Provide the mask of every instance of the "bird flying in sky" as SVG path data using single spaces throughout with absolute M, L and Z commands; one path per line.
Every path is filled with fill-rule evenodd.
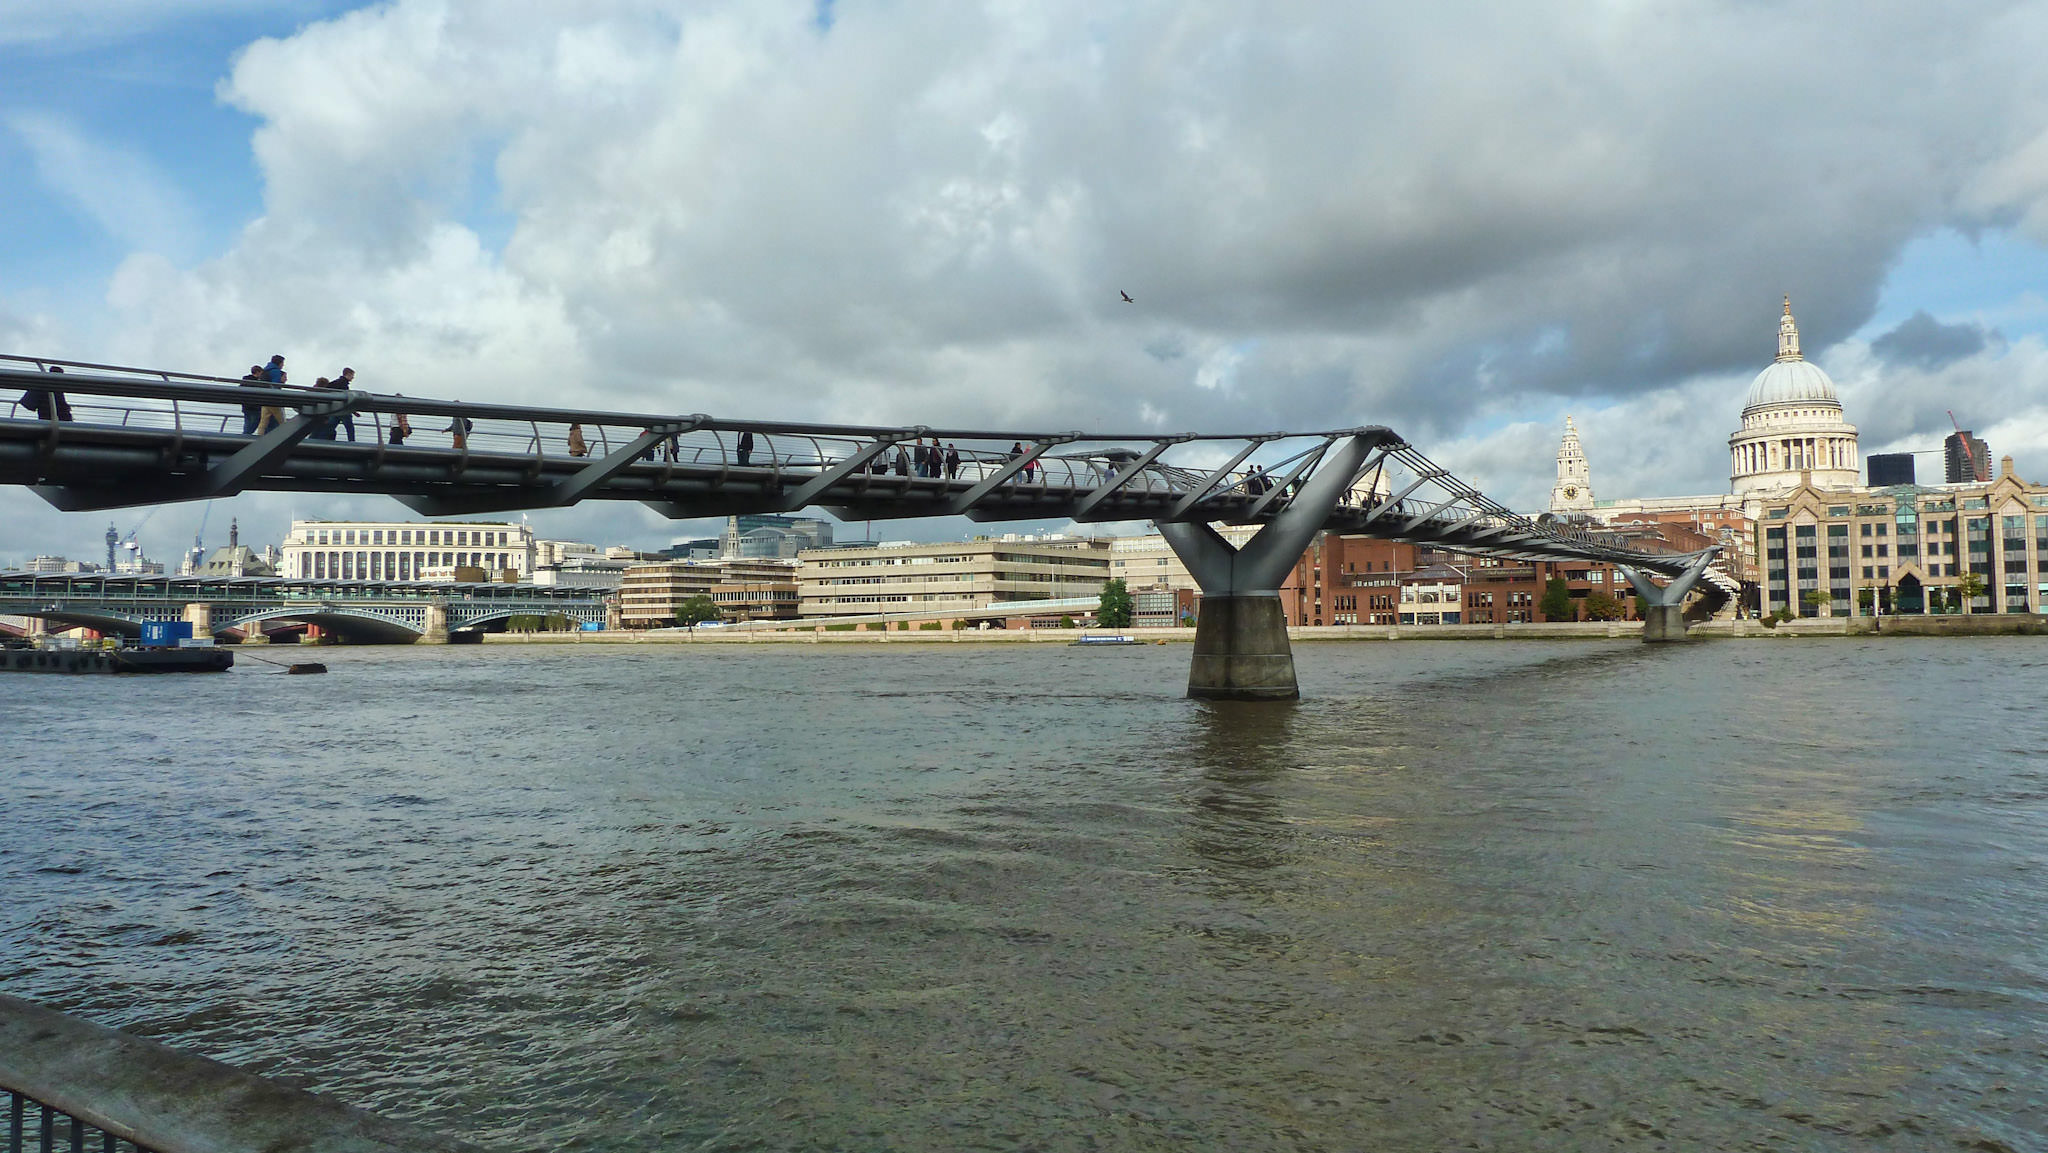
M 1129 303 L 1134 303 L 1133 299 L 1126 292 L 1119 290 L 1123 301 Z

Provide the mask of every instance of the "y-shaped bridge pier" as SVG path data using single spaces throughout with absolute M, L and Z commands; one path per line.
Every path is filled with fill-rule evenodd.
M 429 517 L 566 506 L 589 500 L 637 500 L 676 520 L 823 507 L 845 520 L 961 515 L 979 521 L 1067 518 L 1077 522 L 1152 521 L 1186 564 L 1203 591 L 1190 695 L 1270 700 L 1298 696 L 1277 588 L 1319 529 L 1516 559 L 1587 559 L 1627 566 L 1657 624 L 1646 640 L 1684 636 L 1676 605 L 1714 555 L 1646 553 L 1585 531 L 1536 523 L 1482 496 L 1384 426 L 1246 434 L 1084 433 L 815 424 L 486 404 L 350 391 L 257 385 L 234 379 L 0 355 L 0 396 L 62 388 L 69 405 L 0 403 L 0 484 L 25 484 L 58 509 L 78 511 L 223 497 L 250 490 L 387 494 Z M 1242 548 L 1232 548 L 1211 525 L 1262 525 Z M 359 440 L 334 438 L 342 417 Z M 284 418 L 259 432 L 264 408 Z M 1675 578 L 1659 590 L 1650 574 Z

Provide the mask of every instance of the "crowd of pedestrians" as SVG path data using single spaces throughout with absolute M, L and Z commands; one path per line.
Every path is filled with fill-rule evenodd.
M 286 423 L 285 406 L 259 403 L 243 404 L 243 436 L 261 435 Z M 308 435 L 309 439 L 336 441 L 344 432 L 349 443 L 357 442 L 357 420 L 354 411 L 345 409 L 333 415 L 322 417 Z M 261 388 L 281 387 L 289 383 L 284 354 L 275 354 L 266 364 L 252 365 L 240 382 L 244 387 Z M 414 431 L 406 413 L 392 413 L 384 428 L 387 444 L 401 447 Z M 356 388 L 356 371 L 346 365 L 334 377 L 317 377 L 312 388 L 346 393 Z M 456 416 L 443 431 L 451 434 L 453 448 L 463 449 L 474 424 L 467 417 Z
M 875 474 L 890 474 L 927 479 L 957 478 L 963 460 L 956 446 L 950 443 L 942 445 L 937 437 L 915 439 L 909 448 L 899 441 L 892 452 L 885 452 L 874 457 L 867 470 Z

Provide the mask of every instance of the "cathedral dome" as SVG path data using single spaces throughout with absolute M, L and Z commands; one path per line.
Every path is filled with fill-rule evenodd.
M 1779 328 L 1779 345 L 1777 359 L 1756 376 L 1746 397 L 1741 429 L 1730 438 L 1731 494 L 1745 497 L 1754 492 L 1785 490 L 1803 484 L 1825 489 L 1842 489 L 1856 486 L 1859 466 L 1856 428 L 1847 423 L 1833 382 L 1824 370 L 1805 361 L 1800 351 L 1798 330 L 1787 298 Z
M 1819 403 L 1841 408 L 1832 380 L 1822 369 L 1805 361 L 1800 350 L 1798 332 L 1787 296 L 1780 325 L 1778 354 L 1774 362 L 1759 373 L 1752 383 L 1745 404 L 1745 414 L 1763 407 L 1804 403 Z
M 1799 403 L 1823 403 L 1840 407 L 1834 384 L 1826 372 L 1817 366 L 1802 359 L 1777 361 L 1763 369 L 1755 378 L 1748 393 L 1744 409 L 1754 409 L 1766 406 Z

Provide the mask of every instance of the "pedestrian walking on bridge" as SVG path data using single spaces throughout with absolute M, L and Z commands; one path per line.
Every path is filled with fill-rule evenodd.
M 242 408 L 244 426 L 243 435 L 255 435 L 261 421 L 262 406 L 258 404 L 244 404 Z M 264 388 L 267 383 L 262 365 L 253 365 L 246 376 L 242 378 L 242 387 Z
M 40 420 L 69 422 L 75 419 L 68 400 L 62 392 L 51 389 L 28 389 L 20 397 L 18 403 L 35 413 Z M 61 374 L 64 370 L 61 366 L 52 365 L 46 370 L 51 373 Z

